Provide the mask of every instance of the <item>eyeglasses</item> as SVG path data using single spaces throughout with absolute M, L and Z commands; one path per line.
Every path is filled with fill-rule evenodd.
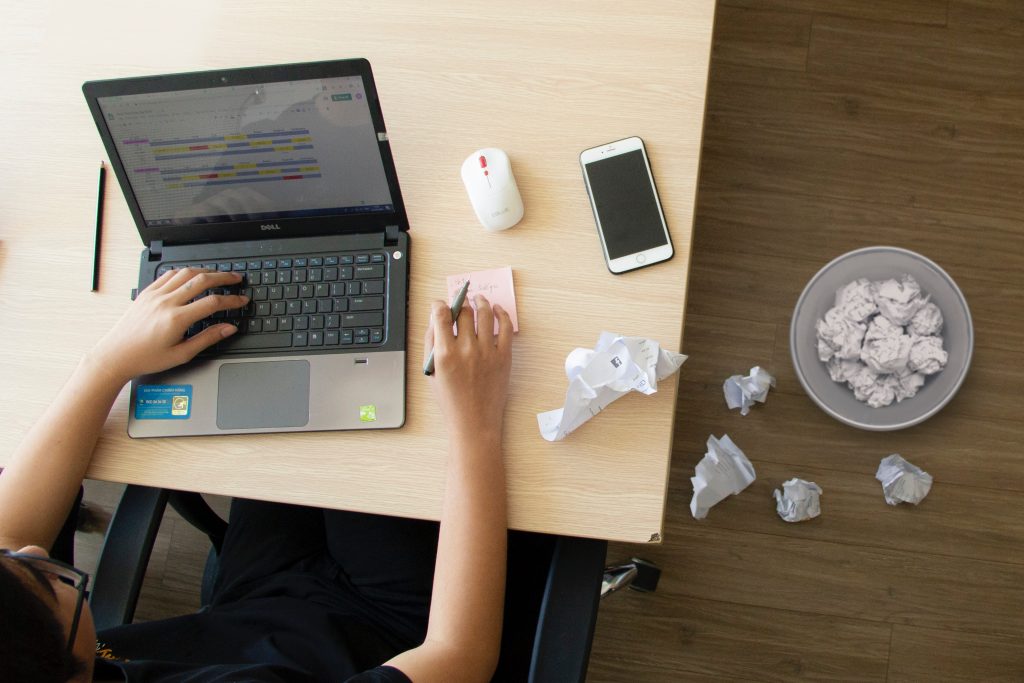
M 88 574 L 68 564 L 55 559 L 23 553 L 17 553 L 6 550 L 0 550 L 0 555 L 14 559 L 34 571 L 43 574 L 53 576 L 63 583 L 73 587 L 77 592 L 77 596 L 74 614 L 69 633 L 67 648 L 69 652 L 73 647 L 76 637 L 89 578 Z

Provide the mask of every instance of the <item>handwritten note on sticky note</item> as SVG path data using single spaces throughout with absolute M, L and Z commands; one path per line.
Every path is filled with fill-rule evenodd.
M 518 324 L 516 302 L 511 267 L 506 267 L 447 276 L 448 298 L 449 304 L 453 301 L 458 291 L 468 278 L 470 284 L 466 299 L 466 305 L 472 306 L 476 294 L 483 294 L 492 304 L 498 304 L 507 311 L 511 319 L 514 332 L 518 332 Z M 494 332 L 498 332 L 498 323 L 495 319 Z

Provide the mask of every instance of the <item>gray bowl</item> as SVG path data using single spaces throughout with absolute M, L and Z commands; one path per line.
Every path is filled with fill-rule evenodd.
M 810 398 L 829 415 L 846 424 L 866 430 L 885 431 L 902 429 L 923 422 L 941 410 L 958 391 L 967 373 L 973 352 L 974 334 L 970 312 L 962 292 L 949 275 L 930 259 L 906 249 L 884 246 L 876 246 L 855 250 L 838 257 L 821 269 L 808 283 L 796 304 L 790 328 L 790 349 L 796 375 Z M 880 408 L 873 408 L 855 399 L 852 391 L 847 386 L 833 381 L 817 355 L 815 324 L 833 304 L 836 290 L 847 283 L 862 277 L 874 280 L 896 278 L 905 273 L 912 275 L 940 309 L 944 318 L 944 347 L 949 355 L 948 364 L 940 373 L 930 376 L 915 397 Z

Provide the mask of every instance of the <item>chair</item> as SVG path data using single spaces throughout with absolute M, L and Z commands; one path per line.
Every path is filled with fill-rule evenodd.
M 607 541 L 521 532 L 509 532 L 509 566 L 502 648 L 494 681 L 529 681 L 533 683 L 562 683 L 585 680 L 600 598 Z M 97 630 L 131 622 L 157 531 L 167 504 L 209 537 L 211 545 L 201 590 L 202 604 L 209 602 L 217 566 L 217 557 L 227 525 L 198 494 L 128 485 L 111 520 L 95 575 L 90 603 Z

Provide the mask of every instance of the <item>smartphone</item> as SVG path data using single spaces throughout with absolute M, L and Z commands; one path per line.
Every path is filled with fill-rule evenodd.
M 580 158 L 583 174 L 607 266 L 612 273 L 618 274 L 671 259 L 674 253 L 669 233 L 643 142 L 639 137 L 631 137 L 582 151 Z

